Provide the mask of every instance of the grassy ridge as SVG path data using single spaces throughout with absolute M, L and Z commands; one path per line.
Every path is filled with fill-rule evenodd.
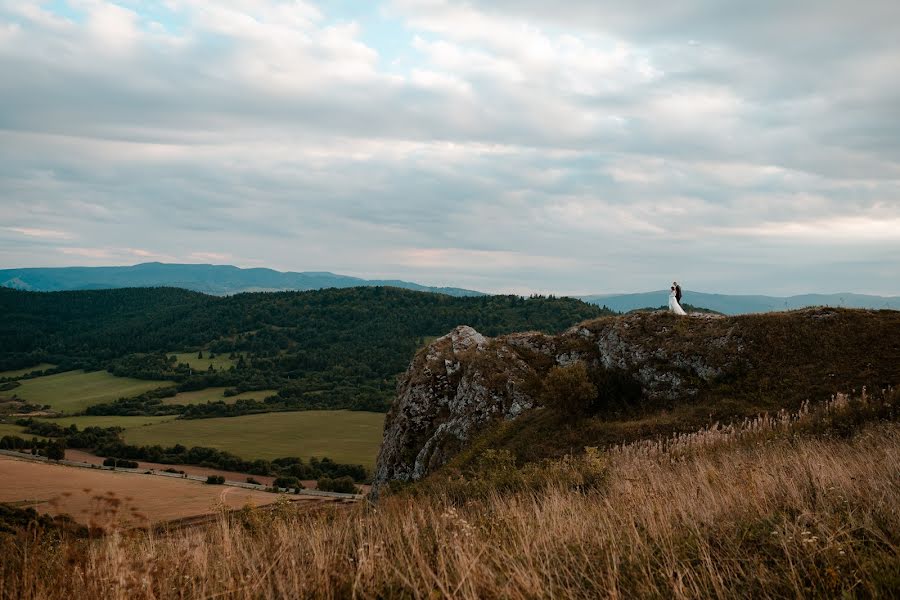
M 79 412 L 92 405 L 113 401 L 119 398 L 137 395 L 147 391 L 170 385 L 172 382 L 141 380 L 114 376 L 104 371 L 98 371 L 87 373 L 83 371 L 71 371 L 22 381 L 21 385 L 13 390 L 13 394 L 30 403 L 38 405 L 48 405 L 55 410 L 65 413 Z

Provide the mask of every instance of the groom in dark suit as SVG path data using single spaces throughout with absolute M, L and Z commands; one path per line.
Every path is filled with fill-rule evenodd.
M 681 286 L 676 282 L 672 282 L 675 287 L 676 295 L 676 299 L 679 304 L 681 304 L 682 295 L 682 291 Z

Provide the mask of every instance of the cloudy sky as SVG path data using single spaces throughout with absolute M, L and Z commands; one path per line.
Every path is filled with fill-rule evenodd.
M 145 261 L 223 263 L 291 270 L 325 270 L 372 278 L 390 277 L 491 291 L 590 293 L 659 289 L 676 277 L 689 289 L 734 293 L 865 292 L 900 295 L 900 2 L 893 0 L 626 1 L 566 0 L 362 0 L 298 1 L 252 0 L 52 0 L 0 0 L 0 267 L 132 264 Z

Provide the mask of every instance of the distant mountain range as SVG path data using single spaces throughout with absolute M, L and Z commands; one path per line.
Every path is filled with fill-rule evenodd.
M 827 294 L 808 294 L 785 297 L 758 295 L 734 295 L 714 294 L 685 290 L 683 302 L 694 306 L 706 308 L 729 315 L 789 310 L 813 306 L 836 306 L 852 308 L 891 309 L 900 310 L 900 297 L 887 297 L 849 293 Z M 579 297 L 584 301 L 605 306 L 617 312 L 626 312 L 641 308 L 665 306 L 668 302 L 668 289 L 651 292 L 627 294 L 593 295 Z
M 265 268 L 240 268 L 228 265 L 190 264 L 170 264 L 154 262 L 131 266 L 97 267 L 33 268 L 0 270 L 0 286 L 31 291 L 58 291 L 140 287 L 177 287 L 214 295 L 229 295 L 245 292 L 297 290 L 302 291 L 329 288 L 388 286 L 460 297 L 488 295 L 482 292 L 452 287 L 432 287 L 400 280 L 371 280 L 325 272 L 282 272 Z M 810 294 L 782 297 L 759 295 L 730 295 L 685 291 L 684 302 L 730 315 L 788 310 L 819 305 L 900 310 L 900 297 L 887 297 L 849 293 L 831 294 Z M 668 290 L 652 292 L 579 296 L 581 300 L 620 312 L 667 305 Z
M 296 290 L 301 291 L 329 288 L 344 288 L 366 286 L 388 286 L 460 297 L 486 295 L 480 292 L 452 287 L 431 287 L 398 280 L 370 280 L 324 272 L 281 272 L 264 268 L 240 268 L 228 265 L 190 264 L 169 264 L 154 262 L 128 266 L 102 267 L 30 268 L 0 270 L 0 286 L 31 291 L 61 291 L 103 289 L 133 287 L 177 287 L 214 295 L 229 295 L 244 292 Z

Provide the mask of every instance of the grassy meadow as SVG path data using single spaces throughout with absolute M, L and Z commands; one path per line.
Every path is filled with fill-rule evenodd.
M 303 411 L 256 414 L 230 418 L 179 420 L 169 420 L 149 426 L 128 429 L 123 436 L 129 444 L 170 446 L 179 443 L 189 446 L 211 447 L 230 452 L 246 459 L 270 459 L 289 456 L 296 456 L 307 459 L 313 456 L 330 458 L 341 463 L 361 464 L 371 469 L 374 464 L 382 438 L 384 414 L 353 411 Z
M 163 399 L 163 404 L 178 404 L 183 405 L 200 404 L 204 404 L 208 402 L 223 401 L 229 404 L 246 399 L 253 399 L 261 401 L 270 396 L 277 394 L 277 390 L 265 390 L 245 392 L 240 394 L 227 397 L 224 394 L 226 387 L 213 387 L 189 392 L 180 392 L 176 396 Z
M 56 368 L 56 365 L 48 363 L 41 363 L 30 367 L 21 369 L 4 371 L 0 371 L 0 379 L 5 378 L 13 378 L 20 377 L 35 371 L 42 371 L 48 369 Z
M 78 370 L 51 375 L 21 381 L 21 385 L 10 392 L 32 404 L 48 405 L 55 410 L 65 413 L 75 413 L 81 411 L 94 404 L 113 402 L 119 398 L 138 395 L 147 391 L 174 384 L 167 381 L 150 381 L 114 376 L 105 371 L 86 372 Z
M 189 365 L 192 369 L 204 371 L 208 370 L 211 365 L 214 370 L 226 370 L 236 364 L 236 360 L 229 359 L 227 355 L 217 355 L 210 360 L 208 351 L 203 351 L 203 358 L 198 358 L 198 352 L 192 352 L 170 353 L 166 354 L 169 356 L 176 355 L 178 363 L 184 363 Z

